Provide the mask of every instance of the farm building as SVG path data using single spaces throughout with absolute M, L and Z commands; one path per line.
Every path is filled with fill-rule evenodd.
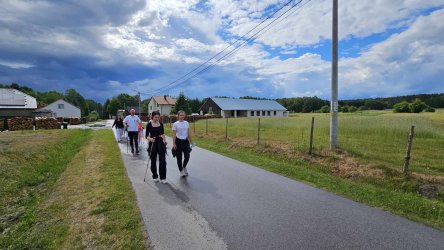
M 165 95 L 166 96 L 152 96 L 150 99 L 148 106 L 148 111 L 150 114 L 154 111 L 159 111 L 161 115 L 168 115 L 170 114 L 173 107 L 175 105 L 176 101 L 175 99 Z
M 21 117 L 31 117 L 33 112 L 37 107 L 37 102 L 35 98 L 20 91 L 15 89 L 5 88 L 0 88 L 0 118 Z
M 53 117 L 59 117 L 68 118 L 77 117 L 81 117 L 81 112 L 80 108 L 77 107 L 66 101 L 62 99 L 60 99 L 42 108 L 36 110 L 36 112 L 46 112 L 51 111 Z
M 288 117 L 288 112 L 285 107 L 284 107 L 277 102 L 273 100 L 240 99 L 224 98 L 216 98 L 212 97 L 207 99 L 200 109 L 200 112 L 204 114 L 213 114 L 222 116 L 223 118 L 234 117 L 234 118 L 239 117 Z

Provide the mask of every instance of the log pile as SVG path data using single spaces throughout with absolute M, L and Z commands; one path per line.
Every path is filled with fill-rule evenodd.
M 2 119 L 0 119 L 0 131 L 3 131 L 4 127 L 4 120 Z
M 56 120 L 57 118 L 57 122 L 62 123 L 64 122 L 64 118 L 62 117 L 57 117 Z
M 38 117 L 35 119 L 36 129 L 60 129 L 61 126 L 57 119 L 52 117 Z
M 70 120 L 69 124 L 72 125 L 79 125 L 80 123 L 80 118 L 70 118 Z
M 32 118 L 20 117 L 16 117 L 14 118 L 8 119 L 8 123 L 9 131 L 24 130 L 32 130 L 33 128 L 33 120 Z

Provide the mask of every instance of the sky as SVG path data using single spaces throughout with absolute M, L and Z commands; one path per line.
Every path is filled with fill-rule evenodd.
M 23 1 L 0 0 L 0 84 L 18 83 L 40 91 L 56 90 L 62 93 L 72 87 L 86 98 L 102 102 L 120 93 L 135 95 L 139 91 L 143 100 L 154 95 L 177 96 L 181 91 L 189 98 L 203 98 L 213 96 L 276 98 L 314 96 L 329 100 L 331 95 L 331 60 L 332 0 L 304 0 L 292 1 L 288 4 L 288 0 L 112 0 L 71 0 L 47 1 L 31 0 Z M 372 1 L 348 0 L 339 2 L 339 100 L 369 98 L 444 92 L 444 0 L 376 0 Z

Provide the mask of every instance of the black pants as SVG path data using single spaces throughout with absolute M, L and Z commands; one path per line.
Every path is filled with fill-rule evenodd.
M 176 151 L 177 155 L 176 154 L 177 164 L 180 172 L 184 167 L 185 169 L 189 161 L 190 155 L 190 145 L 188 140 L 182 140 L 178 138 L 176 138 L 176 147 L 177 147 Z M 184 160 L 182 164 L 182 161 L 182 152 L 184 156 Z
M 160 178 L 161 180 L 166 179 L 166 162 L 165 155 L 164 151 L 163 153 L 152 152 L 151 157 L 151 166 L 152 178 L 155 179 L 159 177 L 158 173 L 157 172 L 157 157 L 159 154 L 159 170 Z
M 134 150 L 133 142 L 134 140 L 135 144 L 136 151 L 140 151 L 138 149 L 138 132 L 136 131 L 128 131 L 128 136 L 130 140 L 131 151 L 133 152 Z
M 157 156 L 159 156 L 159 170 L 160 178 L 161 180 L 166 179 L 166 156 L 165 158 L 166 151 L 166 147 L 164 143 L 163 144 L 163 139 L 159 137 L 160 138 L 156 138 L 156 140 L 154 143 L 150 142 L 148 148 L 148 154 L 151 160 L 151 170 L 153 179 L 155 179 L 159 177 L 158 173 L 157 172 Z

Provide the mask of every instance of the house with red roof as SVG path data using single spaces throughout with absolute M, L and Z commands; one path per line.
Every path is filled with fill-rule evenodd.
M 176 102 L 176 99 L 166 95 L 162 96 L 152 96 L 150 99 L 148 106 L 148 111 L 150 115 L 153 111 L 159 111 L 161 115 L 168 115 L 170 114 L 172 109 Z

